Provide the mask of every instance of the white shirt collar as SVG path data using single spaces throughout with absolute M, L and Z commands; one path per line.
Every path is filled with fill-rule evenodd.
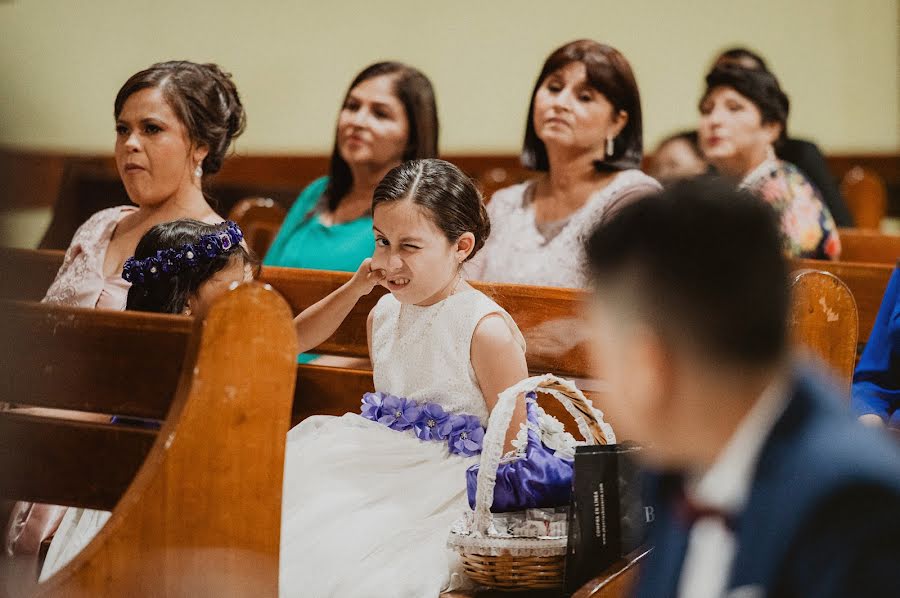
M 779 375 L 762 393 L 754 405 L 741 421 L 734 433 L 716 460 L 705 472 L 689 477 L 686 489 L 692 499 L 702 504 L 734 513 L 739 512 L 746 501 L 758 459 L 764 443 L 774 425 L 781 415 L 787 403 L 788 378 Z

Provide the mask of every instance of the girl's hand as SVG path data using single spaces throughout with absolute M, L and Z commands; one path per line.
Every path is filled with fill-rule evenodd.
M 382 282 L 385 278 L 386 274 L 383 269 L 371 270 L 371 258 L 367 258 L 362 263 L 349 282 L 350 288 L 354 290 L 359 296 L 363 296 L 369 293 L 374 287 Z

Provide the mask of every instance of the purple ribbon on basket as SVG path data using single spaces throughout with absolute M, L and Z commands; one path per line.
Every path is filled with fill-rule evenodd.
M 445 412 L 438 403 L 419 403 L 415 401 L 381 392 L 365 393 L 362 399 L 361 416 L 398 431 L 413 430 L 420 440 L 447 442 L 450 453 L 468 457 L 480 454 L 485 430 L 477 416 L 465 414 L 453 414 Z
M 571 497 L 574 460 L 557 457 L 554 452 L 542 443 L 537 432 L 533 428 L 538 428 L 539 424 L 536 406 L 536 393 L 532 391 L 526 394 L 526 406 L 528 425 L 526 450 L 524 457 L 501 463 L 498 467 L 491 511 L 496 513 L 526 510 L 530 508 L 546 508 L 568 505 Z M 466 474 L 468 501 L 470 506 L 474 511 L 479 464 L 468 467 Z

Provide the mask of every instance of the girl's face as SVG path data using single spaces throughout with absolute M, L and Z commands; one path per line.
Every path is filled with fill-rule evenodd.
M 341 156 L 349 165 L 362 165 L 374 168 L 383 168 L 400 163 L 409 138 L 409 128 L 408 117 L 403 104 L 397 97 L 394 90 L 394 76 L 384 75 L 365 80 L 351 89 L 339 115 L 337 130 L 337 144 Z
M 702 151 L 710 163 L 729 174 L 742 175 L 750 171 L 765 159 L 769 149 L 780 133 L 780 125 L 776 123 L 763 123 L 761 112 L 751 100 L 730 87 L 720 86 L 710 91 L 700 104 L 699 140 Z
M 589 83 L 585 65 L 580 62 L 572 62 L 547 76 L 538 89 L 534 99 L 533 122 L 537 136 L 546 144 L 568 147 L 579 150 L 595 151 L 602 155 L 607 137 L 617 137 L 627 122 L 627 115 L 622 111 L 617 111 L 605 96 Z
M 229 261 L 225 268 L 218 271 L 200 285 L 196 293 L 189 298 L 188 305 L 191 314 L 199 317 L 205 315 L 211 305 L 226 292 L 238 284 L 252 281 L 253 277 L 250 265 L 245 263 L 243 258 L 239 256 L 234 256 Z
M 455 242 L 451 243 L 433 221 L 429 213 L 408 199 L 379 204 L 373 212 L 373 224 L 376 246 L 371 265 L 372 270 L 381 269 L 385 270 L 385 278 L 382 284 L 403 304 L 430 305 L 444 298 L 450 293 L 459 273 L 460 265 L 471 252 L 474 245 L 474 234 L 466 232 Z
M 199 182 L 194 175 L 194 170 L 208 153 L 206 149 L 193 147 L 186 128 L 166 101 L 160 88 L 148 88 L 136 92 L 127 98 L 116 122 L 115 158 L 118 172 L 130 199 L 141 207 L 159 205 L 193 187 L 199 187 Z

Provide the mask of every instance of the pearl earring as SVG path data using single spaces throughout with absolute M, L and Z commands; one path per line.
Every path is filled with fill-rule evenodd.
M 203 175 L 203 171 L 202 166 L 199 162 L 194 171 L 194 176 L 199 179 L 200 177 L 201 179 Z
M 606 139 L 605 151 L 606 155 L 611 157 L 614 152 L 614 139 L 612 136 L 608 136 Z

